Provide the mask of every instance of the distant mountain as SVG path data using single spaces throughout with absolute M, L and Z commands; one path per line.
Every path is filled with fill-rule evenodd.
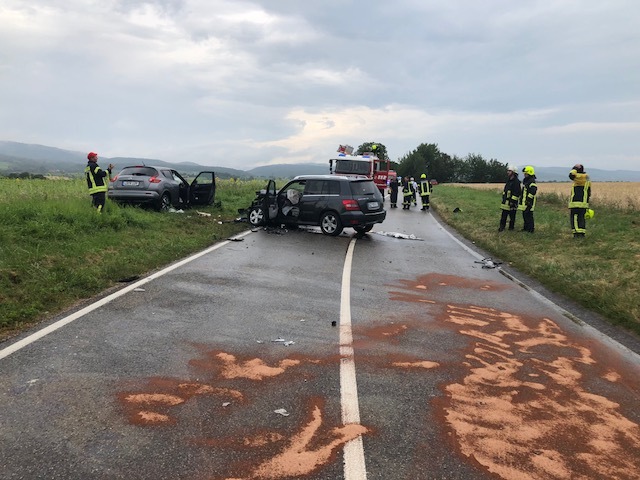
M 61 149 L 47 146 L 6 141 L 0 141 L 0 175 L 14 173 L 51 174 L 77 176 L 82 174 L 86 163 L 86 153 Z M 292 178 L 297 175 L 312 174 L 328 174 L 328 164 L 285 164 L 261 166 L 247 171 L 224 167 L 203 166 L 193 162 L 168 162 L 156 159 L 148 159 L 129 157 L 117 157 L 113 158 L 101 157 L 99 162 L 103 166 L 113 162 L 118 167 L 140 164 L 164 166 L 172 168 L 186 175 L 195 175 L 201 171 L 214 171 L 218 177 L 250 178 L 254 177 L 273 178 Z M 627 181 L 640 182 L 640 171 L 587 169 L 592 181 Z M 536 167 L 536 177 L 539 182 L 569 182 L 568 175 L 569 169 L 564 167 Z

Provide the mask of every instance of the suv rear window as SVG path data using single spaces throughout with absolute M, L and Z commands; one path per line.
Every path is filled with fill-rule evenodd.
M 375 195 L 376 192 L 378 192 L 378 188 L 373 181 L 369 180 L 363 181 L 356 181 L 350 182 L 351 191 L 354 196 L 365 195 Z
M 119 174 L 120 176 L 125 175 L 141 176 L 145 176 L 152 177 L 157 175 L 158 173 L 154 168 L 142 166 L 137 166 L 133 167 L 125 167 Z

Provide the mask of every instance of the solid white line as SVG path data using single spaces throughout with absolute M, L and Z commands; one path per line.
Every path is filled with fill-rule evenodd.
M 354 237 L 350 243 L 347 252 L 343 269 L 341 295 L 340 318 L 340 353 L 341 357 L 340 368 L 341 403 L 342 417 L 343 424 L 360 424 L 360 419 L 354 353 L 352 341 L 350 298 L 351 268 L 356 239 Z M 362 437 L 360 436 L 344 445 L 344 480 L 363 480 L 367 479 Z
M 0 351 L 0 360 L 18 351 L 28 345 L 72 322 L 80 318 L 88 313 L 137 288 L 169 272 L 194 260 L 232 242 L 227 240 L 213 246 L 178 262 L 170 266 L 109 295 L 86 307 L 60 320 L 5 348 Z M 251 231 L 247 231 L 233 237 L 239 238 L 251 233 Z

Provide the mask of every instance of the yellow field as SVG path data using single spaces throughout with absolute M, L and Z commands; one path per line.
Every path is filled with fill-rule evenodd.
M 640 209 L 640 182 L 593 182 L 591 202 L 592 206 L 605 205 L 617 208 L 626 209 Z M 555 182 L 551 183 L 538 183 L 538 191 L 540 195 L 549 194 L 556 194 L 562 198 L 568 199 L 572 183 L 570 182 Z M 504 184 L 454 184 L 453 185 L 469 187 L 470 188 L 503 190 Z

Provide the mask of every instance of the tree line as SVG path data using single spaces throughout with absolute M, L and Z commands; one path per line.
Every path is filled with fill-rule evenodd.
M 429 144 L 423 143 L 411 152 L 399 158 L 397 162 L 391 161 L 392 168 L 402 177 L 407 176 L 417 178 L 424 173 L 431 180 L 435 180 L 439 183 L 498 183 L 504 181 L 507 165 L 494 159 L 486 160 L 479 154 L 471 153 L 462 158 L 456 155 L 452 156 L 440 151 L 437 144 Z M 379 158 L 389 159 L 386 146 L 378 142 L 366 142 L 358 147 L 357 154 L 371 152 L 374 144 Z

